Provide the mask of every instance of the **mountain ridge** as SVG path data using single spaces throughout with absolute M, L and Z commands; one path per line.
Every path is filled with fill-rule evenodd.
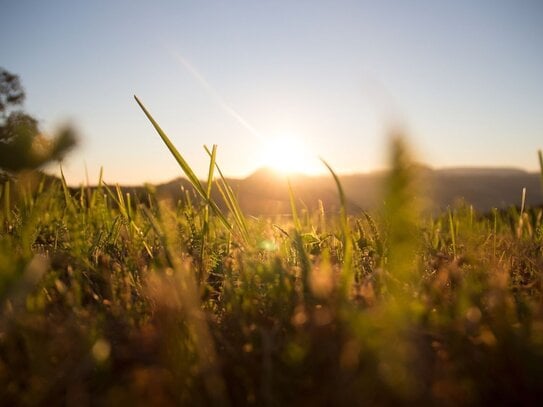
M 420 175 L 422 179 L 420 193 L 430 203 L 429 210 L 439 210 L 463 200 L 481 211 L 487 211 L 493 208 L 503 208 L 514 205 L 520 205 L 522 190 L 527 189 L 526 204 L 531 205 L 541 205 L 543 201 L 543 188 L 540 174 L 510 167 L 454 167 L 435 169 L 421 165 Z M 288 177 L 265 168 L 261 168 L 244 178 L 226 178 L 239 199 L 242 210 L 251 215 L 270 215 L 290 212 L 287 178 L 290 182 L 297 201 L 309 211 L 317 210 L 320 200 L 325 208 L 332 211 L 340 209 L 334 179 L 328 174 L 317 175 L 293 174 Z M 369 173 L 339 175 L 347 200 L 348 212 L 355 212 L 379 207 L 382 203 L 383 185 L 388 171 L 382 170 Z M 187 179 L 179 177 L 171 181 L 155 185 L 159 197 L 181 198 L 181 186 L 186 189 L 192 189 Z M 221 202 L 220 194 L 214 190 L 214 198 Z

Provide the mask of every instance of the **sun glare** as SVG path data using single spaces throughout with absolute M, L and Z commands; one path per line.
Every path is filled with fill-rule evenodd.
M 322 171 L 320 163 L 318 159 L 308 146 L 303 143 L 300 138 L 289 135 L 282 135 L 268 138 L 264 143 L 261 164 L 262 165 L 283 174 L 299 173 L 304 174 L 315 174 Z

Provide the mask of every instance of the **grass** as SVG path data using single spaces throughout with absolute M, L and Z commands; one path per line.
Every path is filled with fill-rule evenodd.
M 266 218 L 245 217 L 216 162 L 217 148 L 205 149 L 211 158 L 206 184 L 200 182 L 188 164 L 142 104 L 138 102 L 194 187 L 181 202 L 159 202 L 150 189 L 145 201 L 100 182 L 94 189 L 84 185 L 76 194 L 67 188 L 65 180 L 41 182 L 38 175 L 2 186 L 0 225 L 0 400 L 3 405 L 69 404 L 206 405 L 417 405 L 534 404 L 543 396 L 543 321 L 542 281 L 543 259 L 543 212 L 540 207 L 477 213 L 468 205 L 455 207 L 435 217 L 426 216 L 417 197 L 417 175 L 401 136 L 393 140 L 383 207 L 372 212 L 347 215 L 340 181 L 328 164 L 337 185 L 342 211 L 328 214 L 323 206 L 315 215 L 299 213 L 295 190 L 290 189 L 293 219 L 277 224 Z M 219 190 L 230 211 L 224 214 L 212 199 L 212 188 Z

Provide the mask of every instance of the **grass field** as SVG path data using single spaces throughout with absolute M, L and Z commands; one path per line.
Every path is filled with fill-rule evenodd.
M 467 203 L 432 217 L 424 215 L 424 204 L 417 195 L 417 177 L 401 139 L 396 138 L 390 149 L 390 167 L 381 209 L 352 216 L 341 210 L 333 214 L 324 209 L 308 214 L 291 190 L 292 216 L 288 219 L 246 217 L 239 208 L 234 193 L 216 166 L 216 148 L 207 149 L 210 159 L 208 181 L 200 182 L 184 158 L 146 112 L 196 191 L 178 202 L 157 201 L 151 188 L 143 201 L 101 181 L 74 194 L 63 181 L 46 182 L 35 175 L 4 185 L 1 190 L 0 239 L 0 400 L 2 405 L 364 405 L 433 405 L 534 404 L 543 397 L 543 209 L 523 207 L 477 214 Z M 211 198 L 211 188 L 219 189 L 230 211 L 224 213 Z M 338 179 L 338 201 L 345 201 Z

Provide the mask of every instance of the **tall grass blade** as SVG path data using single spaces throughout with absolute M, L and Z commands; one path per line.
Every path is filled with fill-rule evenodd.
M 524 214 L 526 203 L 526 191 L 527 193 L 526 187 L 523 187 L 522 190 L 521 203 L 521 207 L 520 216 L 522 217 L 523 213 Z
M 311 299 L 310 280 L 311 266 L 307 252 L 305 248 L 302 233 L 302 227 L 299 218 L 295 197 L 290 180 L 287 181 L 288 187 L 289 197 L 294 227 L 293 238 L 294 247 L 295 247 L 301 272 L 304 299 L 307 301 Z
M 158 124 L 139 99 L 134 95 L 136 101 L 155 129 L 174 157 L 192 185 L 198 193 L 209 205 L 227 229 L 231 230 L 232 228 L 225 216 L 221 212 L 216 203 L 206 197 L 206 192 L 192 169 L 179 152 Z
M 305 248 L 302 234 L 296 230 L 294 233 L 294 244 L 297 254 L 298 258 L 298 262 L 301 270 L 301 275 L 303 287 L 303 291 L 304 299 L 307 301 L 312 298 L 310 286 L 311 268 L 311 264 L 309 260 L 309 257 Z
M 11 212 L 10 205 L 10 198 L 11 200 L 10 193 L 10 181 L 8 180 L 4 183 L 3 194 L 3 201 L 4 219 L 5 221 L 9 221 Z
M 210 199 L 213 179 L 216 160 L 217 145 L 215 143 L 212 147 L 212 149 L 210 159 L 210 163 L 208 173 L 208 177 L 206 187 L 206 195 L 208 199 Z
M 297 207 L 296 205 L 295 198 L 290 179 L 286 182 L 288 183 L 288 187 L 289 197 L 292 215 L 294 226 L 297 233 L 301 233 L 301 225 L 299 220 Z
M 542 190 L 543 192 L 543 150 L 538 150 L 538 154 L 540 169 L 540 178 Z
M 451 237 L 451 241 L 453 253 L 454 258 L 458 257 L 457 256 L 456 233 L 456 231 L 454 223 L 453 216 L 451 209 L 449 207 L 448 211 L 449 229 Z
M 217 162 L 215 160 L 215 166 L 219 174 L 221 180 L 222 188 L 219 185 L 219 189 L 224 200 L 233 216 L 236 223 L 244 241 L 247 243 L 249 242 L 249 236 L 247 224 L 245 217 L 242 211 L 238 201 L 231 187 L 224 176 Z M 205 145 L 204 148 L 211 158 L 212 153 Z
M 341 277 L 341 290 L 345 298 L 349 295 L 354 279 L 354 275 L 352 265 L 353 250 L 352 237 L 350 231 L 347 214 L 346 201 L 344 191 L 338 176 L 329 164 L 325 160 L 321 158 L 321 160 L 331 174 L 335 182 L 338 191 L 340 202 L 340 218 L 342 235 L 343 255 L 343 263 Z
M 69 191 L 65 177 L 63 171 L 62 166 L 60 166 L 61 179 L 61 183 L 64 195 L 65 201 L 67 207 L 70 212 L 75 213 L 76 209 L 73 199 Z
M 493 215 L 493 233 L 492 258 L 494 262 L 496 261 L 496 257 L 497 237 L 497 222 L 498 210 L 494 207 L 492 211 Z
M 200 278 L 202 282 L 207 278 L 205 268 L 205 251 L 207 242 L 209 238 L 209 205 L 204 206 L 204 216 L 201 235 L 200 256 Z M 211 154 L 206 187 L 206 195 L 207 201 L 211 201 L 211 194 L 215 165 L 216 157 L 217 145 L 213 145 Z

